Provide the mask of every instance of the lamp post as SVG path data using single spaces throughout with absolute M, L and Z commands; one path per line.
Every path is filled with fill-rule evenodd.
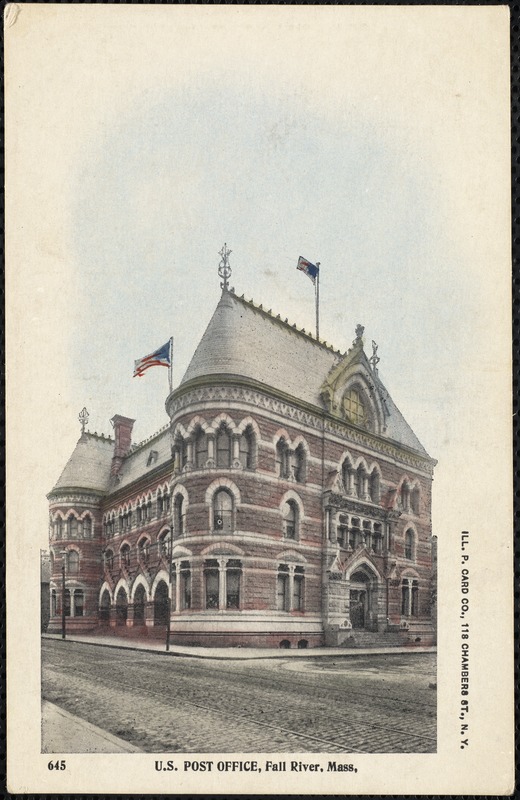
M 61 632 L 63 641 L 66 637 L 66 625 L 65 602 L 66 591 L 65 576 L 65 560 L 67 555 L 66 551 L 61 551 L 62 561 L 61 571 L 62 575 L 62 610 L 62 632 Z
M 173 543 L 173 525 L 172 525 L 169 544 L 169 583 L 168 587 L 167 610 L 167 618 L 166 641 L 166 651 L 169 652 L 170 648 L 171 624 L 171 614 L 172 604 L 171 600 L 172 588 L 172 565 Z

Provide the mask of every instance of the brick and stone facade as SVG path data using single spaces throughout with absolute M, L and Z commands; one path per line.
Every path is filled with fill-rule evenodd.
M 343 354 L 225 288 L 217 308 L 181 382 L 165 401 L 170 423 L 139 446 L 131 445 L 133 420 L 117 415 L 113 419 L 114 439 L 84 432 L 49 499 L 51 540 L 51 631 L 61 629 L 62 567 L 65 559 L 66 610 L 68 630 L 92 630 L 163 635 L 169 614 L 172 642 L 196 645 L 291 647 L 433 642 L 432 595 L 435 586 L 432 565 L 431 488 L 434 463 L 392 401 L 377 372 L 377 359 L 365 355 L 360 325 L 352 347 Z

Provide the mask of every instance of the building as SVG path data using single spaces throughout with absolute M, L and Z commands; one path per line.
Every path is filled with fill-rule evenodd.
M 65 558 L 67 630 L 164 635 L 169 615 L 172 642 L 196 645 L 310 646 L 433 643 L 432 607 L 434 580 L 432 565 L 431 492 L 434 461 L 424 449 L 379 379 L 377 346 L 369 359 L 363 348 L 363 327 L 358 325 L 352 346 L 344 354 L 229 289 L 226 275 L 219 303 L 179 385 L 166 398 L 169 424 L 138 446 L 132 443 L 133 420 L 116 414 L 112 420 L 114 439 L 83 431 L 70 459 L 50 494 L 51 606 L 50 632 L 61 630 L 61 568 Z

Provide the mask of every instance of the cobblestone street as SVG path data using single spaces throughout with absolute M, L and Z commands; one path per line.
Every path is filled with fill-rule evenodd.
M 92 646 L 75 642 L 42 640 L 42 697 L 148 752 L 168 753 L 183 752 L 322 752 L 423 753 L 436 751 L 436 692 L 429 686 L 436 681 L 435 654 L 420 653 L 320 658 L 284 659 L 241 661 L 214 661 Z

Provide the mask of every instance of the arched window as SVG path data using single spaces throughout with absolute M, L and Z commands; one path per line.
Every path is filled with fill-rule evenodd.
M 118 592 L 116 599 L 116 623 L 118 626 L 122 626 L 126 625 L 127 618 L 128 612 L 128 600 L 126 592 L 122 586 Z
M 361 464 L 357 469 L 355 473 L 354 484 L 357 497 L 361 499 L 365 499 L 365 490 L 366 480 L 367 476 L 364 468 Z
M 382 552 L 382 528 L 381 523 L 374 523 L 373 538 L 373 548 L 376 553 L 381 554 Z
M 415 486 L 412 490 L 410 497 L 410 503 L 413 514 L 418 515 L 420 512 L 420 490 L 418 486 Z
M 363 541 L 366 547 L 370 548 L 372 544 L 372 538 L 371 523 L 368 521 L 363 521 Z
M 277 610 L 281 611 L 285 611 L 289 610 L 289 568 L 287 564 L 283 564 L 278 567 L 277 582 L 277 596 L 276 601 Z
M 298 506 L 294 500 L 289 500 L 284 504 L 283 511 L 283 529 L 285 538 L 293 540 L 298 539 Z
M 74 617 L 82 617 L 84 614 L 84 592 L 81 590 L 75 590 L 73 598 L 74 606 Z
M 130 565 L 130 560 L 131 552 L 129 544 L 124 544 L 121 548 L 120 552 L 121 560 L 121 564 L 127 569 Z
M 184 534 L 185 524 L 184 499 L 182 494 L 178 493 L 175 497 L 174 502 L 174 528 L 176 536 L 180 536 Z
M 149 558 L 149 543 L 150 545 L 149 539 L 145 538 L 141 538 L 138 543 L 138 552 L 139 558 L 142 562 L 146 564 Z
M 408 580 L 404 579 L 402 583 L 401 592 L 401 616 L 409 616 L 410 596 L 410 590 Z
M 229 432 L 225 426 L 221 426 L 216 435 L 216 466 L 222 468 L 229 468 L 231 463 L 231 437 Z
M 243 469 L 253 469 L 253 444 L 254 442 L 253 433 L 250 425 L 241 435 L 239 441 L 239 459 Z
M 166 514 L 170 512 L 170 495 L 168 490 L 166 490 L 163 497 L 163 512 Z
M 63 535 L 63 521 L 61 517 L 58 517 L 55 522 L 55 533 L 56 539 L 61 539 Z
M 145 613 L 146 593 L 142 584 L 140 584 L 135 591 L 133 604 L 134 608 L 134 626 L 139 625 L 144 625 L 145 621 Z
M 228 491 L 224 489 L 219 489 L 215 494 L 213 500 L 213 526 L 215 531 L 228 533 L 233 531 L 233 501 L 232 497 Z
M 357 425 L 365 427 L 367 426 L 367 416 L 365 406 L 360 391 L 354 388 L 347 391 L 343 399 L 343 408 L 344 414 L 349 421 Z
M 409 511 L 410 507 L 410 490 L 409 485 L 406 481 L 402 484 L 401 491 L 401 503 L 403 511 Z
M 123 516 L 121 512 L 118 517 L 118 531 L 121 532 L 125 529 L 124 528 Z
M 113 550 L 109 549 L 105 551 L 105 566 L 109 571 L 113 571 L 114 561 L 114 555 Z
M 161 533 L 158 538 L 159 555 L 162 557 L 168 557 L 170 550 L 170 546 L 171 538 L 170 531 L 171 530 L 167 529 Z
M 294 452 L 293 459 L 293 476 L 296 482 L 303 483 L 306 478 L 306 456 L 305 449 L 301 443 Z
M 110 596 L 109 592 L 105 589 L 102 595 L 100 603 L 99 612 L 99 617 L 100 621 L 104 622 L 108 622 L 110 617 Z
M 208 459 L 208 444 L 207 437 L 202 429 L 198 428 L 195 435 L 194 445 L 195 455 L 195 466 L 198 470 L 204 468 Z
M 241 570 L 241 562 L 235 559 L 231 559 L 227 562 L 226 569 L 226 609 L 240 609 L 240 592 Z
M 142 522 L 142 511 L 140 502 L 138 500 L 136 508 L 136 515 L 137 525 L 140 525 Z
M 380 476 L 377 470 L 374 468 L 370 476 L 369 490 L 371 501 L 375 503 L 380 503 Z
M 360 520 L 357 518 L 352 518 L 351 523 L 351 527 L 349 533 L 349 548 L 354 550 L 358 547 L 361 542 L 361 537 Z
M 405 558 L 409 560 L 414 560 L 414 534 L 412 529 L 408 529 L 405 534 Z
M 67 555 L 67 574 L 72 575 L 78 573 L 79 567 L 79 553 L 75 550 L 70 550 Z
M 159 489 L 157 493 L 157 513 L 159 517 L 163 514 L 164 510 L 163 496 L 161 490 Z
M 289 453 L 288 446 L 285 439 L 281 438 L 276 445 L 276 472 L 279 477 L 284 478 L 288 478 L 289 458 Z
M 71 514 L 67 520 L 67 538 L 72 539 L 77 538 L 78 534 L 78 521 L 76 517 Z
M 87 538 L 91 538 L 92 534 L 92 521 L 91 517 L 88 515 L 84 518 L 83 523 L 83 529 L 84 537 Z
M 351 463 L 349 459 L 346 457 L 342 465 L 342 480 L 345 493 L 351 494 L 353 490 L 354 486 L 354 481 L 353 468 Z
M 166 625 L 168 620 L 168 610 L 169 606 L 168 597 L 168 587 L 165 581 L 161 580 L 156 587 L 154 599 L 154 625 L 159 626 Z

